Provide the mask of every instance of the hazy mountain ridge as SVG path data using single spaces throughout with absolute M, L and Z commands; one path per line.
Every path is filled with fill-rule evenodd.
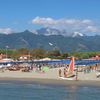
M 43 31 L 43 28 L 41 33 L 41 29 L 36 31 L 39 33 L 37 34 L 36 34 L 33 32 L 31 32 L 27 30 L 23 32 L 10 34 L 6 35 L 7 34 L 0 34 L 0 46 L 1 50 L 3 47 L 3 50 L 6 46 L 10 46 L 8 47 L 12 49 L 23 48 L 41 48 L 49 50 L 58 49 L 62 51 L 100 51 L 100 38 L 99 34 L 98 36 L 87 36 L 83 35 L 80 33 L 78 34 L 77 32 L 76 34 L 73 38 L 73 36 L 65 36 L 61 35 L 59 30 L 54 30 L 53 32 L 57 31 L 56 32 L 55 34 L 52 34 L 52 32 L 50 36 L 50 33 L 47 33 L 48 32 L 45 28 Z M 45 35 L 44 33 L 49 34 L 49 35 Z M 50 29 L 49 32 L 51 31 Z M 56 33 L 58 32 L 58 34 Z
M 79 36 L 83 36 L 85 35 L 79 32 L 68 32 L 65 30 L 61 30 L 53 28 L 45 27 L 47 28 L 43 28 L 36 30 L 33 31 L 34 34 L 43 35 L 47 36 L 54 35 L 60 35 L 74 37 Z

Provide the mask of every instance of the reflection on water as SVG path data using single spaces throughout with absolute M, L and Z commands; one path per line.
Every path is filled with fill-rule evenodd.
M 66 90 L 68 96 L 67 96 L 66 100 L 77 100 L 77 93 L 76 92 L 78 87 L 76 86 L 70 86 L 66 88 L 67 92 Z
M 100 100 L 100 88 L 98 87 L 82 86 L 65 86 L 67 87 L 63 86 L 49 85 L 34 84 L 32 83 L 28 84 L 30 83 L 0 83 L 0 100 Z
M 96 87 L 84 86 L 79 87 L 77 86 L 70 86 L 66 88 L 67 95 L 66 100 L 100 100 L 100 94 L 99 96 L 100 92 L 100 87 Z

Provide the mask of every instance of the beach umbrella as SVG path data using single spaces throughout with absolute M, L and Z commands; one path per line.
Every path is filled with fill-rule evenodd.
M 47 72 L 49 70 L 48 66 L 43 66 L 42 71 Z

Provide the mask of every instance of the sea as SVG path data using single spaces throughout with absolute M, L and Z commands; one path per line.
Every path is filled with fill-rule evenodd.
M 100 100 L 100 87 L 98 86 L 88 86 L 86 85 L 82 86 L 70 85 L 66 86 L 60 85 L 43 84 L 31 82 L 27 82 L 13 81 L 0 81 L 0 100 Z

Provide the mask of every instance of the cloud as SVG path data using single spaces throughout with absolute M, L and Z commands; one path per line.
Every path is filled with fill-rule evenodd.
M 77 31 L 86 34 L 84 33 L 91 32 L 97 32 L 95 33 L 100 32 L 99 30 L 99 26 L 96 25 L 96 22 L 92 21 L 94 20 L 86 19 L 81 20 L 79 19 L 66 19 L 68 18 L 55 19 L 48 17 L 44 18 L 46 17 L 34 17 L 36 18 L 32 19 L 32 24 L 36 24 L 44 26 L 54 28 L 59 29 L 63 30 L 61 29 L 67 30 L 67 32 L 73 32 Z
M 0 28 L 0 33 L 9 34 L 15 32 L 10 28 Z
M 100 32 L 99 28 L 100 30 L 100 28 L 95 26 L 88 26 L 85 31 L 88 32 Z
M 81 25 L 91 25 L 92 23 L 92 21 L 87 19 L 83 20 L 73 19 L 57 19 L 59 20 L 54 19 L 47 17 L 49 18 L 45 18 L 41 17 L 43 18 L 39 17 L 37 17 L 33 19 L 32 22 L 34 24 L 48 25 L 76 25 L 74 24 Z
M 56 20 L 51 19 L 53 18 L 43 18 L 37 17 L 33 19 L 32 22 L 33 24 L 37 24 L 48 25 L 56 24 L 57 23 Z

